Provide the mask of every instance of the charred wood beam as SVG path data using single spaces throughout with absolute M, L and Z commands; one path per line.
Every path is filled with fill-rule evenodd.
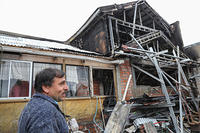
M 163 70 L 163 76 L 167 76 L 168 77 L 172 80 L 177 84 L 179 84 L 179 82 L 175 79 L 165 72 Z M 188 91 L 190 90 L 186 87 L 188 87 L 192 88 L 192 86 L 184 84 L 181 84 L 180 82 L 181 87 L 187 91 Z
M 119 52 L 115 51 L 115 56 L 120 55 L 124 55 L 128 56 L 133 57 L 143 58 L 145 56 L 133 54 L 129 53 Z
M 149 54 L 147 53 L 145 53 L 149 58 L 155 66 L 159 77 L 162 82 L 161 83 L 161 87 L 164 94 L 166 98 L 168 104 L 171 104 L 171 102 L 169 98 L 169 95 L 167 91 L 166 86 L 165 86 L 163 77 L 161 73 L 161 70 L 158 64 L 158 60 L 157 62 L 156 57 L 151 58 Z M 170 115 L 172 119 L 176 132 L 179 133 L 178 125 L 176 119 L 173 108 L 171 107 L 169 107 L 170 113 Z M 132 37 L 136 42 L 140 48 L 144 50 L 144 49 L 140 44 L 135 38 L 133 35 Z M 150 50 L 150 51 L 154 52 L 151 47 Z
M 159 26 L 163 26 L 165 31 L 169 34 L 170 37 L 171 35 L 171 33 L 169 29 L 169 26 L 162 22 L 162 20 L 160 17 L 159 19 L 154 17 L 151 13 L 151 12 L 146 11 L 144 7 L 142 6 L 140 7 L 144 10 L 142 10 L 143 12 L 154 20 L 155 20 L 155 24 L 156 22 Z M 155 14 L 153 15 L 159 16 L 150 6 L 145 3 L 143 4 L 145 4 L 147 8 L 145 8 L 150 10 Z
M 130 28 L 133 28 L 134 26 L 134 24 L 133 24 L 129 22 L 124 21 L 120 19 L 112 17 L 113 16 L 108 16 L 108 18 L 113 20 L 117 21 L 117 24 Z M 140 25 L 136 24 L 135 23 L 135 29 L 138 30 L 146 32 L 154 32 L 159 30 L 155 30 L 155 29 Z
M 157 39 L 156 43 L 157 41 L 156 46 L 157 44 L 157 50 L 159 53 L 159 41 Z
M 169 95 L 167 91 L 166 85 L 165 85 L 162 73 L 161 72 L 162 70 L 160 68 L 156 59 L 156 57 L 151 58 L 152 57 L 150 57 L 152 60 L 153 61 L 157 71 L 159 77 L 162 82 L 161 83 L 161 87 L 162 91 L 164 94 L 166 98 L 167 103 L 170 104 L 171 104 L 171 99 L 170 101 Z M 175 116 L 174 111 L 172 107 L 169 107 L 170 113 L 170 115 L 172 119 L 176 132 L 179 133 L 180 131 L 179 132 L 177 121 Z M 150 48 L 150 52 L 151 50 L 153 52 L 152 48 Z
M 112 52 L 111 53 L 113 57 L 114 53 L 114 38 L 113 31 L 112 22 L 110 18 L 109 21 L 109 30 L 110 36 L 111 46 L 112 50 L 111 48 Z
M 147 50 L 135 48 L 125 46 L 127 45 L 122 45 L 123 48 L 136 52 L 141 53 L 145 54 L 143 53 L 148 53 L 156 55 L 158 55 L 162 54 L 163 55 L 167 52 L 169 51 L 167 50 L 166 50 L 159 52 L 152 52 Z
M 159 52 L 153 52 L 143 49 L 141 49 L 129 47 L 126 46 L 126 49 L 136 52 L 143 53 L 156 54 Z M 163 56 L 163 59 L 165 59 L 166 58 L 166 59 L 167 60 L 168 59 L 172 59 L 169 61 L 171 61 L 177 58 L 177 59 L 186 60 L 186 58 L 179 57 L 168 54 L 163 53 L 158 55 Z M 166 52 L 166 50 L 162 51 L 165 52 Z M 168 57 L 170 58 L 167 58 L 166 57 Z M 188 62 L 188 57 L 187 60 Z
M 135 35 L 135 25 L 137 13 L 137 11 L 138 3 L 142 0 L 138 0 L 135 5 L 134 12 L 133 21 L 133 25 L 132 34 Z
M 159 103 L 161 104 L 151 105 L 145 105 L 145 106 L 142 104 L 132 104 L 132 106 L 130 107 L 140 109 L 153 108 L 160 108 L 173 107 L 175 106 L 175 103 L 167 104 L 168 103 L 163 104 L 165 103 Z
M 119 100 L 115 106 L 114 110 L 113 110 L 111 115 L 109 119 L 105 128 L 105 131 L 103 132 L 108 133 L 119 133 L 123 130 L 125 123 L 128 118 L 129 113 L 131 108 L 131 104 L 122 104 L 121 100 L 120 102 Z
M 157 56 L 164 54 L 168 52 L 168 50 L 163 50 L 165 51 L 155 52 L 154 54 L 150 55 L 150 57 Z
M 118 26 L 116 20 L 115 22 L 116 32 L 117 36 L 117 40 L 118 46 L 120 45 L 120 41 L 119 32 Z
M 149 42 L 153 40 L 161 37 L 160 31 L 155 31 L 157 32 L 151 32 L 147 34 L 140 36 L 136 38 L 139 43 L 142 44 Z
M 180 77 L 181 75 L 183 79 L 187 86 L 189 86 L 189 83 L 182 68 L 178 59 L 176 59 L 176 62 L 178 66 L 178 71 L 179 69 L 180 74 L 179 78 L 182 78 Z M 195 103 L 196 110 L 200 109 L 199 108 L 197 103 L 194 97 L 194 95 L 191 90 L 191 89 L 190 87 L 189 91 L 192 98 L 194 105 Z M 174 56 L 177 56 L 174 50 L 173 51 Z M 177 48 L 178 50 L 178 56 L 179 54 L 179 47 Z M 179 82 L 180 84 L 180 81 Z
M 178 67 L 178 79 L 179 85 L 178 85 L 179 99 L 179 109 L 180 113 L 179 111 L 180 119 L 179 117 L 180 121 L 180 127 L 181 133 L 183 133 L 183 111 L 182 107 L 183 109 L 182 104 L 182 95 L 180 83 L 181 83 L 181 69 L 180 71 L 181 67 L 180 63 L 178 63 L 179 61 L 177 58 L 176 60 Z M 178 56 L 177 57 L 179 57 L 179 48 L 177 45 L 177 54 Z M 176 56 L 174 50 L 173 52 L 175 56 Z
M 123 11 L 124 21 L 126 21 L 126 10 Z
M 174 49 L 177 51 L 177 48 L 175 46 L 168 38 L 162 31 L 160 31 L 163 39 Z M 187 56 L 182 52 L 179 53 L 184 57 L 187 58 L 189 57 Z
M 163 82 L 161 80 L 148 72 L 144 70 L 133 64 L 131 64 L 131 66 L 146 74 L 152 78 L 160 82 Z
M 140 7 L 139 9 L 139 15 L 140 25 L 142 26 L 143 25 L 142 21 L 141 12 Z

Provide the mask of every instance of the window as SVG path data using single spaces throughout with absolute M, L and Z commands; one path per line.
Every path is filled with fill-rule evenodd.
M 89 72 L 88 67 L 82 66 L 76 66 L 66 65 L 66 78 L 67 84 L 69 88 L 69 90 L 67 94 L 67 97 L 76 97 L 74 96 L 80 97 L 85 96 L 89 96 Z
M 32 63 L 30 62 L 21 61 L 9 60 L 3 60 L 0 65 L 0 98 L 5 98 L 20 97 L 22 98 L 31 96 L 31 79 L 32 67 Z
M 113 76 L 113 72 L 112 70 L 100 69 L 94 69 L 92 70 L 93 72 L 93 87 L 94 95 L 113 95 L 115 94 L 114 83 Z
M 49 68 L 55 68 L 61 70 L 62 70 L 62 65 L 61 64 L 57 64 L 43 63 L 34 63 L 34 67 L 32 68 L 34 68 L 33 73 L 33 80 L 35 80 L 35 77 L 37 73 L 44 69 Z

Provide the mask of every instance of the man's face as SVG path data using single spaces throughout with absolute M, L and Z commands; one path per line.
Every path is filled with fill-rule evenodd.
M 46 94 L 51 97 L 56 101 L 58 102 L 64 100 L 64 99 L 66 96 L 65 92 L 68 90 L 68 87 L 65 80 L 65 77 L 59 78 L 55 77 L 53 80 L 53 82 L 51 86 L 46 87 L 47 91 Z

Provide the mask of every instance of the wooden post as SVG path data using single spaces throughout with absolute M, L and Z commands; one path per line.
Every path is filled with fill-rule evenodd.
M 129 112 L 130 112 L 131 104 L 122 104 L 122 102 L 120 101 L 118 101 L 109 119 L 105 128 L 105 133 L 120 133 L 123 129 L 125 123 L 127 119 Z

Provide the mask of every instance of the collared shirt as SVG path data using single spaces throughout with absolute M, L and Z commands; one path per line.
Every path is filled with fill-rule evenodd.
M 28 103 L 22 112 L 18 122 L 18 133 L 68 133 L 68 126 L 64 115 L 60 109 L 56 101 L 50 97 L 42 94 L 41 93 L 37 93 L 33 95 L 33 97 Z

